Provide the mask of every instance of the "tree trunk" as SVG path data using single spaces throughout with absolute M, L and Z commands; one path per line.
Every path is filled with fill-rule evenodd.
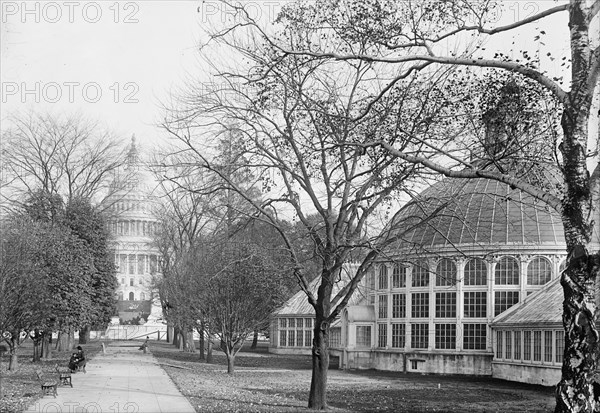
M 41 345 L 42 341 L 41 336 L 40 338 L 36 338 L 32 340 L 33 342 L 33 362 L 39 362 L 41 357 Z
M 167 343 L 172 343 L 173 339 L 173 328 L 170 322 L 167 322 L 167 324 L 166 339 Z
M 186 338 L 186 350 L 191 353 L 195 353 L 196 350 L 195 347 L 194 339 L 193 334 L 193 330 L 190 330 L 185 334 Z
M 13 354 L 12 351 L 9 357 L 9 361 L 8 370 L 10 371 L 14 371 L 18 370 L 19 365 L 18 362 L 18 356 L 15 351 Z
M 57 349 L 59 352 L 62 351 L 67 351 L 68 339 L 67 335 L 65 332 L 61 331 L 58 334 L 57 345 Z
M 234 372 L 234 368 L 235 356 L 233 353 L 233 351 L 228 351 L 226 352 L 227 360 L 227 373 L 229 374 L 233 374 Z
M 74 347 L 75 343 L 74 332 L 73 330 L 69 329 L 69 331 L 67 334 L 67 347 L 68 351 L 71 351 Z
M 258 331 L 255 331 L 253 336 L 253 340 L 250 348 L 252 349 L 256 349 L 257 348 L 258 336 Z
M 172 331 L 173 331 L 172 339 L 172 343 L 175 347 L 179 348 L 180 346 L 179 339 L 180 341 L 179 329 L 178 327 L 174 327 Z
M 18 336 L 15 336 L 15 333 L 13 333 L 11 338 L 9 342 L 9 361 L 8 370 L 13 371 L 17 370 L 18 368 L 18 357 L 16 349 L 17 351 Z
M 589 257 L 583 247 L 576 247 L 569 255 L 567 268 L 560 278 L 564 293 L 563 312 L 563 322 L 565 330 L 565 346 L 561 380 L 556 388 L 557 404 L 555 409 L 557 413 L 578 411 L 585 412 L 592 412 L 596 410 L 599 394 L 595 394 L 595 388 L 600 387 L 600 378 L 596 370 L 598 365 L 598 332 L 594 325 L 595 299 L 594 285 L 596 280 L 600 278 L 600 259 L 598 254 Z
M 187 351 L 188 349 L 188 338 L 187 333 L 184 328 L 180 332 L 180 343 L 179 350 L 183 351 Z
M 565 187 L 562 204 L 562 218 L 567 246 L 567 266 L 560 279 L 564 294 L 563 309 L 563 323 L 565 331 L 565 345 L 561 379 L 556 388 L 556 412 L 594 412 L 599 405 L 600 379 L 597 371 L 600 353 L 598 332 L 596 322 L 598 310 L 595 294 L 595 286 L 600 278 L 600 252 L 592 244 L 594 222 L 599 216 L 598 182 L 597 169 L 590 174 L 587 164 L 588 141 L 593 139 L 588 128 L 595 85 L 590 84 L 590 72 L 598 61 L 598 57 L 593 57 L 593 49 L 590 34 L 597 38 L 597 28 L 590 27 L 591 17 L 587 1 L 571 1 L 569 7 L 569 20 L 571 55 L 571 89 L 568 93 L 568 101 L 564 103 L 561 119 L 563 138 L 559 148 L 563 158 L 562 169 Z
M 43 332 L 42 343 L 42 358 L 47 359 L 53 358 L 52 357 L 52 331 L 48 330 L 47 330 Z
M 323 317 L 315 317 L 315 323 L 312 353 L 312 373 L 311 384 L 308 407 L 317 410 L 323 410 L 327 409 L 327 379 L 329 363 L 328 338 L 329 330 L 329 326 L 324 322 Z
M 91 326 L 87 325 L 84 328 L 80 329 L 79 334 L 78 344 L 87 344 L 90 339 Z
M 205 346 L 204 327 L 204 323 L 201 323 L 201 326 L 197 330 L 199 334 L 199 344 L 200 360 L 205 360 Z
M 212 363 L 213 344 L 210 334 L 208 338 L 207 354 L 206 359 L 206 363 Z

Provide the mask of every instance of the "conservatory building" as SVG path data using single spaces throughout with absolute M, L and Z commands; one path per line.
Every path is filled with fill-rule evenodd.
M 386 251 L 387 260 L 377 263 L 368 280 L 366 307 L 373 311 L 349 307 L 343 315 L 342 324 L 356 338 L 341 342 L 341 366 L 349 368 L 372 368 L 430 373 L 491 375 L 494 352 L 491 326 L 493 319 L 557 278 L 566 258 L 566 249 L 560 217 L 544 204 L 519 190 L 498 182 L 484 179 L 465 180 L 446 178 L 426 190 L 415 200 L 402 209 L 390 224 L 390 232 L 402 231 L 401 240 Z
M 331 327 L 330 353 L 339 357 L 340 368 L 386 370 L 406 372 L 483 375 L 539 384 L 553 385 L 560 376 L 564 339 L 561 329 L 562 294 L 559 277 L 566 261 L 566 247 L 561 219 L 555 211 L 526 193 L 499 182 L 481 179 L 444 179 L 428 188 L 401 210 L 390 223 L 387 231 L 401 239 L 385 249 L 384 259 L 374 264 L 360 292 Z M 312 311 L 299 294 L 272 316 L 271 333 L 273 351 L 293 350 L 310 353 L 310 344 L 305 337 L 302 341 L 302 350 L 298 344 L 298 321 L 293 319 L 302 317 L 302 331 L 307 330 L 312 320 Z M 289 331 L 294 331 L 291 343 Z

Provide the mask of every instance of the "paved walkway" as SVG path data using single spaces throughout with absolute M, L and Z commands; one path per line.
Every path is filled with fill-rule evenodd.
M 100 353 L 87 362 L 86 374 L 80 372 L 72 375 L 73 388 L 66 386 L 58 386 L 58 397 L 45 396 L 28 409 L 26 413 L 154 413 L 170 412 L 185 413 L 194 413 L 194 409 L 187 399 L 179 392 L 172 381 L 150 353 L 145 354 L 137 349 L 141 343 L 131 342 L 111 343 L 105 354 Z

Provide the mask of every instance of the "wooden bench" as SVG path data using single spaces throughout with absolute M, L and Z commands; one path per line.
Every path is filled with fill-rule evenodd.
M 42 392 L 42 397 L 48 394 L 53 394 L 55 399 L 57 395 L 57 390 L 58 382 L 54 381 L 44 378 L 43 373 L 39 370 L 35 370 L 37 378 L 40 383 Z
M 80 372 L 86 373 L 86 366 L 87 360 L 84 360 L 82 363 L 77 366 L 77 371 Z
M 70 385 L 71 389 L 73 387 L 72 383 L 72 379 L 71 372 L 69 369 L 61 370 L 59 369 L 58 364 L 55 364 L 55 369 L 59 376 L 59 380 L 60 384 L 65 385 Z

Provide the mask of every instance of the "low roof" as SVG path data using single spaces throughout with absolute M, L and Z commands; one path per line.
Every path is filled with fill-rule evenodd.
M 273 316 L 284 315 L 314 315 L 314 308 L 308 303 L 308 299 L 304 291 L 300 291 L 295 294 L 278 309 L 272 313 Z M 351 278 L 355 273 L 358 266 L 355 264 L 348 264 L 342 271 L 343 274 L 338 282 L 334 283 L 332 291 L 332 298 L 343 288 L 347 285 Z M 347 305 L 355 305 L 365 298 L 364 285 L 364 277 Z M 316 295 L 322 278 L 318 277 L 309 283 L 309 289 Z
M 563 292 L 559 276 L 546 284 L 543 288 L 528 296 L 524 300 L 510 308 L 496 317 L 491 324 L 492 327 L 526 326 L 531 327 L 536 325 L 551 326 L 562 326 L 563 300 Z

